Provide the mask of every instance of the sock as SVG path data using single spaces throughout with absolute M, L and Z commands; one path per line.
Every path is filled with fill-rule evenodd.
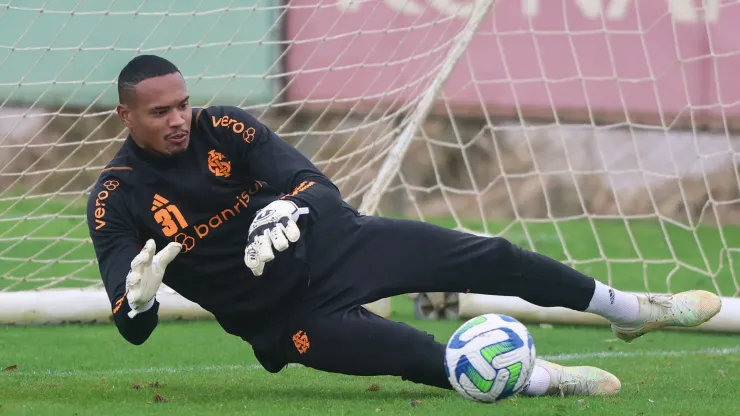
M 544 395 L 549 387 L 550 383 L 550 375 L 545 369 L 540 366 L 535 365 L 529 382 L 527 386 L 522 390 L 522 394 L 529 396 L 535 396 Z
M 592 313 L 602 316 L 611 322 L 630 322 L 636 320 L 639 310 L 639 303 L 638 298 L 634 295 L 617 290 L 605 285 L 599 281 L 595 281 L 595 287 L 593 296 L 586 311 Z

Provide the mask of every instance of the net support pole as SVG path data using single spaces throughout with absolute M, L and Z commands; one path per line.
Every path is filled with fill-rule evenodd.
M 359 211 L 366 215 L 373 215 L 377 209 L 381 197 L 397 173 L 405 153 L 414 137 L 429 113 L 436 98 L 441 91 L 452 72 L 473 38 L 484 18 L 492 8 L 496 0 L 476 0 L 470 16 L 465 25 L 453 40 L 451 50 L 445 58 L 437 75 L 423 94 L 421 99 L 409 118 L 407 124 L 399 135 L 381 167 L 376 179 L 363 198 Z
M 484 18 L 492 8 L 496 0 L 476 0 L 470 16 L 465 25 L 453 40 L 452 46 L 449 53 L 444 59 L 439 72 L 425 91 L 421 99 L 409 118 L 407 124 L 399 135 L 382 165 L 377 177 L 364 197 L 359 208 L 360 212 L 366 215 L 373 215 L 376 211 L 381 198 L 384 193 L 397 173 L 406 151 L 429 113 L 436 98 L 442 90 L 447 80 L 470 43 Z M 391 299 L 385 298 L 363 306 L 386 318 L 391 312 Z

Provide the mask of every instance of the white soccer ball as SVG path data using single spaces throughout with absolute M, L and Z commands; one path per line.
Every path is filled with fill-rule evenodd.
M 489 403 L 504 399 L 521 391 L 528 383 L 535 365 L 536 352 L 533 340 L 528 330 L 522 323 L 511 317 L 499 314 L 486 314 L 471 319 L 458 328 L 448 342 L 445 355 L 445 367 L 449 381 L 455 390 L 467 399 Z

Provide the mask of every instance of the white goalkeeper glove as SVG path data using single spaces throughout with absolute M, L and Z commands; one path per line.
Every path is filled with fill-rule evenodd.
M 128 315 L 132 320 L 135 316 L 148 310 L 153 306 L 155 299 L 155 295 L 162 282 L 166 268 L 170 263 L 180 252 L 182 247 L 181 244 L 173 242 L 168 244 L 165 248 L 155 255 L 156 245 L 153 239 L 149 239 L 142 250 L 131 262 L 131 268 L 126 278 L 126 287 L 128 304 L 132 308 Z
M 296 223 L 299 216 L 308 213 L 308 208 L 299 208 L 292 202 L 285 200 L 276 200 L 257 212 L 248 232 L 248 244 L 245 250 L 245 263 L 252 271 L 255 276 L 259 276 L 263 273 L 265 264 L 275 258 L 273 247 L 278 251 L 282 251 L 288 248 L 290 243 L 296 242 L 300 237 L 300 231 Z

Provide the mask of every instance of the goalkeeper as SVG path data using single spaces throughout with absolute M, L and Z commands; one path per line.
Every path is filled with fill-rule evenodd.
M 157 325 L 159 304 L 155 295 L 162 282 L 213 314 L 225 331 L 248 341 L 265 370 L 276 373 L 289 363 L 299 363 L 318 370 L 354 375 L 393 375 L 418 383 L 450 389 L 443 363 L 445 345 L 413 327 L 379 317 L 360 306 L 385 297 L 412 292 L 464 292 L 516 296 L 539 306 L 557 306 L 598 314 L 609 320 L 616 336 L 628 342 L 662 326 L 696 326 L 710 319 L 720 310 L 720 298 L 706 291 L 690 291 L 671 296 L 639 297 L 613 289 L 553 259 L 519 248 L 503 238 L 480 237 L 421 222 L 361 215 L 344 201 L 335 185 L 301 153 L 281 139 L 251 115 L 237 107 L 219 106 L 197 109 L 191 107 L 185 82 L 177 67 L 163 58 L 144 54 L 131 60 L 119 73 L 117 114 L 130 133 L 116 155 L 103 171 L 91 193 L 87 213 L 89 229 L 117 328 L 126 341 L 137 345 L 145 342 Z M 563 367 L 539 359 L 525 394 L 613 394 L 619 391 L 620 381 L 608 372 L 591 367 Z

